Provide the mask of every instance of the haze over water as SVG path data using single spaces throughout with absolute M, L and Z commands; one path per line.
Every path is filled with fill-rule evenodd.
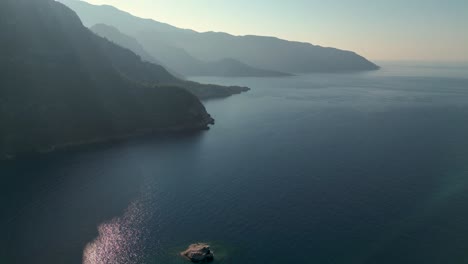
M 253 91 L 225 99 L 206 102 L 206 107 L 218 122 L 210 131 L 189 135 L 148 137 L 115 144 L 0 163 L 0 174 L 5 176 L 1 194 L 3 211 L 8 217 L 1 222 L 1 256 L 6 256 L 5 263 L 108 263 L 184 263 L 177 253 L 190 243 L 200 241 L 212 243 L 219 263 L 464 263 L 468 257 L 468 212 L 468 76 L 468 66 L 403 63 L 381 63 L 383 70 L 373 72 L 346 74 L 316 74 L 286 78 L 196 78 L 196 81 L 230 85 L 247 85 Z

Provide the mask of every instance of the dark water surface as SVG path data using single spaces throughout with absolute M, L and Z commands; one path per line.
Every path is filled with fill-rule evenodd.
M 238 79 L 198 78 L 199 81 L 233 85 L 249 85 L 251 92 L 226 99 L 206 102 L 206 107 L 218 122 L 210 131 L 187 135 L 149 137 L 115 144 L 0 163 L 1 191 L 0 263 L 186 263 L 176 254 L 190 243 L 201 241 L 213 244 L 218 263 L 392 263 L 468 263 L 468 67 L 461 65 L 439 65 L 386 63 L 380 72 L 353 74 L 321 74 L 284 78 L 259 79 L 253 78 Z

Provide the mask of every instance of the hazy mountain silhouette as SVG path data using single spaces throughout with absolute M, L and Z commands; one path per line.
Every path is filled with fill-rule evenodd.
M 137 40 L 129 36 L 122 33 L 114 27 L 108 25 L 102 24 L 97 24 L 90 28 L 94 33 L 109 40 L 122 47 L 126 48 L 130 50 L 136 54 L 141 57 L 142 60 L 163 66 L 167 70 L 173 75 L 180 78 L 183 78 L 183 76 L 168 67 L 148 53 L 140 44 Z
M 188 54 L 185 50 L 165 45 L 157 45 L 157 42 L 152 42 L 154 36 L 158 37 L 157 34 L 148 38 L 144 36 L 140 39 L 151 42 L 147 46 L 160 60 L 156 59 L 145 50 L 136 39 L 122 33 L 115 27 L 103 24 L 97 24 L 89 28 L 94 32 L 100 36 L 104 37 L 121 46 L 131 50 L 147 61 L 162 65 L 166 68 L 175 69 L 169 72 L 177 75 L 182 74 L 188 76 L 223 76 L 246 77 L 255 76 L 259 77 L 272 76 L 288 76 L 289 74 L 272 71 L 257 69 L 249 66 L 233 59 L 224 59 L 213 62 L 205 62 L 195 58 Z
M 166 64 L 173 68 L 178 72 L 186 76 L 213 76 L 236 77 L 264 77 L 285 76 L 289 76 L 291 74 L 274 71 L 258 69 L 245 64 L 235 59 L 225 58 L 210 62 L 203 61 L 192 56 L 184 49 L 162 43 L 159 42 L 159 33 L 155 33 L 153 34 L 142 34 L 138 39 L 146 48 L 151 54 L 158 54 L 158 58 Z
M 165 62 L 157 52 L 164 53 L 169 57 L 184 51 L 187 55 L 203 61 L 219 61 L 228 57 L 256 68 L 265 69 L 281 72 L 303 73 L 308 72 L 339 72 L 352 71 L 375 70 L 380 68 L 363 57 L 358 55 L 353 52 L 317 46 L 307 43 L 287 41 L 272 37 L 250 36 L 234 36 L 224 33 L 217 33 L 213 32 L 199 33 L 192 30 L 182 29 L 152 20 L 139 18 L 110 6 L 97 6 L 76 0 L 59 0 L 75 10 L 82 19 L 85 25 L 90 26 L 100 23 L 114 26 L 124 33 L 137 39 L 150 54 Z M 168 51 L 168 47 L 173 48 L 172 53 Z M 180 61 L 184 59 L 176 58 Z
M 163 67 L 153 63 L 142 61 L 141 58 L 130 50 L 117 45 L 113 42 L 106 39 L 102 39 L 99 43 L 103 54 L 107 57 L 114 67 L 121 75 L 130 80 L 150 86 L 158 85 L 159 86 L 175 86 L 184 88 L 195 95 L 200 99 L 205 99 L 225 97 L 243 92 L 249 90 L 248 88 L 244 87 L 233 86 L 229 87 L 216 85 L 204 84 L 200 84 L 195 82 L 184 80 L 174 76 Z
M 89 29 L 85 28 L 76 14 L 63 4 L 50 0 L 2 0 L 0 4 L 0 30 L 2 37 L 0 44 L 0 120 L 2 127 L 0 131 L 0 158 L 13 154 L 49 150 L 55 146 L 62 146 L 100 141 L 163 130 L 204 129 L 212 120 L 201 103 L 195 96 L 183 89 L 171 86 L 160 85 L 155 87 L 154 83 L 176 83 L 202 96 L 206 96 L 207 91 L 215 90 L 213 96 L 226 96 L 246 89 L 202 85 L 177 79 L 160 66 L 148 62 L 144 62 L 134 53 L 92 33 Z M 137 82 L 144 80 L 153 86 L 146 86 Z
M 136 54 L 140 56 L 142 60 L 156 64 L 158 64 L 162 66 L 161 62 L 160 62 L 151 55 L 139 44 L 137 40 L 120 32 L 119 30 L 114 27 L 103 24 L 97 24 L 90 28 L 93 32 L 102 37 L 106 38 L 111 41 L 120 46 L 128 49 L 132 51 Z
M 131 38 L 121 33 L 116 29 L 102 24 L 93 28 L 107 38 L 100 42 L 103 52 L 122 75 L 131 80 L 149 85 L 168 85 L 181 87 L 191 92 L 201 99 L 206 99 L 224 97 L 243 92 L 249 88 L 233 86 L 229 87 L 214 85 L 201 84 L 176 77 L 170 72 L 163 67 L 150 61 L 159 62 L 152 57 L 146 57 L 149 61 L 143 61 L 135 53 L 138 52 L 143 55 L 147 54 L 141 46 Z M 116 41 L 109 41 L 110 37 Z M 132 52 L 135 48 L 136 52 Z
M 288 76 L 292 76 L 292 74 L 275 71 L 261 69 L 252 67 L 235 59 L 230 58 L 226 58 L 211 62 L 205 63 L 204 67 L 201 68 L 205 71 L 195 75 L 206 75 L 225 76 L 248 77 L 273 77 Z

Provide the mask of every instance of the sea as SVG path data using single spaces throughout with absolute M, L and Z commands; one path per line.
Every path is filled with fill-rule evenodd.
M 336 74 L 298 74 L 292 77 L 268 78 L 229 78 L 197 77 L 192 80 L 207 83 L 248 86 L 252 91 L 227 98 L 206 101 L 204 105 L 217 122 L 207 131 L 169 135 L 155 135 L 121 142 L 27 157 L 0 163 L 0 263 L 10 264 L 141 264 L 176 264 L 189 263 L 178 254 L 193 242 L 209 243 L 215 255 L 215 264 L 274 264 L 293 263 L 342 264 L 449 264 L 468 263 L 468 63 L 378 62 L 382 69 L 378 71 Z

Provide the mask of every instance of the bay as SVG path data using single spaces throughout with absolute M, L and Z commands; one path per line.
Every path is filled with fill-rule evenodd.
M 243 85 L 253 88 L 250 92 L 224 99 L 204 102 L 217 122 L 210 130 L 197 133 L 148 137 L 107 145 L 95 146 L 0 163 L 2 213 L 1 222 L 0 263 L 186 263 L 177 253 L 193 242 L 209 242 L 213 247 L 217 263 L 464 263 L 468 258 L 468 114 L 468 66 L 463 64 L 444 64 L 384 62 L 380 71 L 363 73 L 298 75 L 286 78 L 220 78 L 198 77 L 195 81 L 228 85 Z

